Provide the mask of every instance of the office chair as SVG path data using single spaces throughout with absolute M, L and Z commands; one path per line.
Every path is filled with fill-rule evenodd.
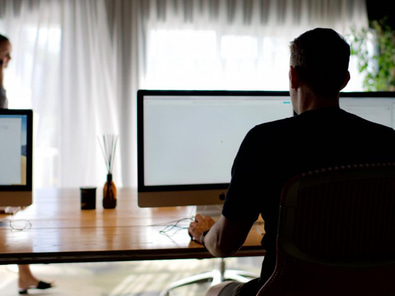
M 303 174 L 294 178 L 284 186 L 281 198 L 277 243 L 277 261 L 274 273 L 257 294 L 257 296 L 270 296 L 301 295 L 305 296 L 348 295 L 395 295 L 395 163 L 360 165 L 330 168 Z

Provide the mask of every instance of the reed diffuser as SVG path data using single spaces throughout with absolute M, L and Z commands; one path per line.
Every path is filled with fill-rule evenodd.
M 104 185 L 103 192 L 103 208 L 108 209 L 115 209 L 117 202 L 117 190 L 112 178 L 112 172 L 116 148 L 118 137 L 117 135 L 110 134 L 106 134 L 98 138 L 100 145 L 104 158 L 107 170 L 107 180 Z

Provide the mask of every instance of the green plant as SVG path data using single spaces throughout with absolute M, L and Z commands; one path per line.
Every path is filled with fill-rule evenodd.
M 352 34 L 350 42 L 351 50 L 351 55 L 356 55 L 358 58 L 358 66 L 359 72 L 365 74 L 363 85 L 364 89 L 368 91 L 391 91 L 395 90 L 395 32 L 387 23 L 387 18 L 382 18 L 384 19 L 371 21 L 369 28 L 363 28 L 358 31 L 352 28 Z

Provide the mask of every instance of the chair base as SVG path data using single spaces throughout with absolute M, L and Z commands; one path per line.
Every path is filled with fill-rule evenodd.
M 239 270 L 225 270 L 225 260 L 221 257 L 220 268 L 207 272 L 191 276 L 180 280 L 173 283 L 166 287 L 166 289 L 161 292 L 160 296 L 169 296 L 171 291 L 177 288 L 188 285 L 193 284 L 205 282 L 211 282 L 210 286 L 216 285 L 225 281 L 237 281 L 243 283 L 247 282 L 260 276 L 253 273 L 245 271 Z

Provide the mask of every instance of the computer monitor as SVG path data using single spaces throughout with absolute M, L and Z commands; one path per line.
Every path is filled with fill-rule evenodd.
M 293 110 L 288 92 L 244 91 L 201 91 L 139 90 L 137 95 L 138 137 L 138 203 L 140 207 L 154 207 L 192 205 L 213 205 L 223 203 L 224 197 L 230 181 L 232 164 L 241 143 L 247 132 L 254 126 L 261 123 L 293 116 Z
M 293 116 L 293 111 L 288 92 L 244 91 L 188 91 L 154 90 L 139 90 L 137 95 L 138 127 L 138 201 L 139 207 L 151 207 L 193 205 L 209 205 L 222 203 L 229 184 L 232 164 L 241 142 L 248 131 L 256 124 Z M 391 127 L 395 129 L 395 92 L 341 92 L 340 107 L 364 118 Z
M 395 92 L 345 92 L 340 94 L 340 107 L 345 110 L 366 119 L 395 129 Z
M 0 207 L 17 207 L 32 205 L 32 149 L 33 114 L 32 110 L 24 110 L 0 109 L 0 200 Z

